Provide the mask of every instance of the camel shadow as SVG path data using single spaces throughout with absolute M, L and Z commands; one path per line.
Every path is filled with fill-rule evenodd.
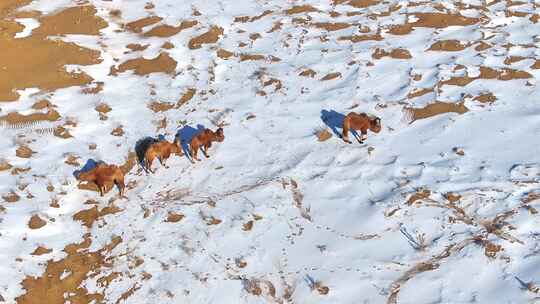
M 343 133 L 337 130 L 343 128 L 343 122 L 346 116 L 342 114 L 333 110 L 322 110 L 321 113 L 321 119 L 325 124 L 327 126 L 331 129 L 335 136 L 342 139 L 343 138 L 342 134 Z M 355 130 L 351 128 L 350 131 L 353 135 L 355 138 L 359 138 L 359 135 L 356 130 Z
M 85 173 L 90 171 L 96 167 L 100 164 L 104 164 L 104 162 L 102 161 L 96 161 L 93 159 L 88 159 L 84 166 L 80 169 L 73 172 L 73 176 L 77 179 L 79 179 L 79 175 L 82 173 Z
M 154 143 L 158 142 L 159 140 L 155 138 L 151 137 L 144 137 L 136 142 L 135 147 L 135 151 L 137 156 L 137 160 L 139 165 L 144 168 L 144 162 L 145 154 L 149 147 Z
M 179 138 L 180 140 L 181 146 L 185 156 L 191 161 L 191 159 L 189 151 L 189 145 L 191 141 L 194 137 L 200 133 L 205 130 L 205 126 L 199 124 L 194 128 L 188 125 L 184 126 L 178 130 L 175 136 L 175 138 Z

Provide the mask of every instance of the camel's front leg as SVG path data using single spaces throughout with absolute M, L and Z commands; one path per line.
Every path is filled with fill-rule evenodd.
M 191 161 L 193 163 L 195 163 L 195 161 L 193 160 L 200 161 L 197 156 L 199 147 L 198 146 L 196 147 L 191 147 L 190 151 Z
M 367 129 L 362 129 L 361 132 L 360 143 L 361 143 L 365 140 L 367 139 Z
M 161 156 L 157 159 L 159 159 L 161 165 L 165 167 L 165 168 L 169 168 L 166 164 L 166 162 L 167 158 Z
M 206 144 L 208 145 L 204 145 L 203 148 L 203 154 L 204 154 L 206 158 L 210 158 L 210 156 L 208 154 L 208 149 L 210 146 L 210 144 Z
M 150 173 L 154 173 L 154 170 L 153 172 L 151 168 L 153 161 L 153 159 L 151 160 L 147 158 L 145 161 L 145 167 L 146 167 L 145 169 L 147 173 L 150 172 Z

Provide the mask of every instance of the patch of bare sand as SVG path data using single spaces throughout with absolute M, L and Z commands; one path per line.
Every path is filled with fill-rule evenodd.
M 432 88 L 422 88 L 420 89 L 416 89 L 410 92 L 407 96 L 407 98 L 411 99 L 417 97 L 434 92 L 434 89 Z
M 431 51 L 453 51 L 451 52 L 464 50 L 469 45 L 463 44 L 457 40 L 442 40 L 436 42 L 432 44 L 428 50 Z
M 174 48 L 174 44 L 173 44 L 170 42 L 165 42 L 161 47 L 161 48 L 166 49 L 172 49 Z
M 352 26 L 351 24 L 347 23 L 313 23 L 313 27 L 314 26 L 317 28 L 323 29 L 330 32 L 331 31 L 336 31 L 348 28 Z
M 118 136 L 119 137 L 123 136 L 125 132 L 124 133 L 123 126 L 121 125 L 112 130 L 110 134 L 114 136 Z
M 266 57 L 264 55 L 256 54 L 240 54 L 240 61 L 250 61 L 265 60 Z
M 4 122 L 8 124 L 13 126 L 30 124 L 31 123 L 43 121 L 56 121 L 61 118 L 60 114 L 56 110 L 50 109 L 45 113 L 35 113 L 27 115 L 24 115 L 17 112 L 12 112 L 4 116 L 0 116 L 0 122 Z
M 136 44 L 131 43 L 125 46 L 133 52 L 138 51 L 143 51 L 149 47 L 151 45 L 147 44 L 146 45 Z
M 490 104 L 496 101 L 497 99 L 491 92 L 487 92 L 475 97 L 473 100 L 486 104 Z
M 423 189 L 420 191 L 418 191 L 410 196 L 406 203 L 409 206 L 416 203 L 416 202 L 421 201 L 428 198 L 431 194 L 431 191 L 428 189 Z
M 184 215 L 179 213 L 169 212 L 166 220 L 165 221 L 167 222 L 174 223 L 178 222 L 184 218 L 185 217 Z
M 22 158 L 29 158 L 35 153 L 32 149 L 25 145 L 21 145 L 16 151 L 16 156 Z
M 31 229 L 39 229 L 46 225 L 47 223 L 46 221 L 42 219 L 37 215 L 33 215 L 30 219 L 28 226 Z
M 481 20 L 477 18 L 466 17 L 459 15 L 455 14 L 433 13 L 414 13 L 412 15 L 419 19 L 412 23 L 412 25 L 414 27 L 444 28 L 451 26 L 465 26 L 472 25 L 477 23 Z
M 103 90 L 104 82 L 97 81 L 99 82 L 93 82 L 89 85 L 82 89 L 81 92 L 84 94 L 96 94 L 102 91 Z
M 273 13 L 273 11 L 269 10 L 265 10 L 264 12 L 259 15 L 251 17 L 252 16 L 241 16 L 235 17 L 234 22 L 245 23 L 249 22 L 253 22 Z
M 197 49 L 201 48 L 203 44 L 209 44 L 216 43 L 224 32 L 223 28 L 216 26 L 212 26 L 209 30 L 209 31 L 201 35 L 197 36 L 193 38 L 189 41 L 188 46 L 191 49 Z
M 52 252 L 52 249 L 50 249 L 40 246 L 39 246 L 30 254 L 37 256 L 47 254 Z
M 317 73 L 314 70 L 310 69 L 305 69 L 307 70 L 303 70 L 300 74 L 299 72 L 299 76 L 314 78 Z
M 0 159 L 0 172 L 3 171 L 10 170 L 13 166 L 8 162 L 4 159 Z
M 381 1 L 373 0 L 333 0 L 333 4 L 335 5 L 344 4 L 344 3 L 350 6 L 357 8 L 364 8 L 375 5 L 376 5 L 382 2 Z
M 92 208 L 80 211 L 72 216 L 74 220 L 83 222 L 83 225 L 89 228 L 91 228 L 94 222 L 101 217 L 105 216 L 105 215 L 118 213 L 123 210 L 113 205 L 111 205 L 98 210 L 97 205 Z
M 126 28 L 131 31 L 137 33 L 141 33 L 143 28 L 147 26 L 155 24 L 161 21 L 162 19 L 161 17 L 155 16 L 149 16 L 151 17 L 146 17 L 129 23 L 125 24 L 125 28 Z
M 359 42 L 372 40 L 377 41 L 383 40 L 383 37 L 379 34 L 381 33 L 376 33 L 376 34 L 356 35 L 347 36 L 343 36 L 338 38 L 339 41 L 350 41 L 354 43 L 358 43 Z
M 152 59 L 138 58 L 129 60 L 119 65 L 118 68 L 114 67 L 111 68 L 111 75 L 116 75 L 120 73 L 124 72 L 128 70 L 132 70 L 137 75 L 147 75 L 151 73 L 161 72 L 169 74 L 174 74 L 176 69 L 177 63 L 174 59 L 170 57 L 168 53 L 162 51 L 157 57 Z
M 318 12 L 319 10 L 310 5 L 303 5 L 299 6 L 294 6 L 291 8 L 284 11 L 286 13 L 284 14 L 290 15 L 303 13 L 314 12 Z
M 413 30 L 413 25 L 409 23 L 405 23 L 407 24 L 392 25 L 388 28 L 387 33 L 394 35 L 406 35 L 412 32 Z
M 332 72 L 334 73 L 330 73 L 326 75 L 322 78 L 321 77 L 321 81 L 326 81 L 336 79 L 341 77 L 342 76 L 340 72 Z
M 2 199 L 3 198 L 5 202 L 12 203 L 14 203 L 20 200 L 20 196 L 16 193 L 14 191 L 10 191 L 9 193 L 2 195 Z
M 68 301 L 72 303 L 103 303 L 105 299 L 103 294 L 95 293 L 90 293 L 82 283 L 89 277 L 99 274 L 100 269 L 113 266 L 105 260 L 106 254 L 113 250 L 123 240 L 119 237 L 113 238 L 110 243 L 101 249 L 93 252 L 88 250 L 92 242 L 90 238 L 90 234 L 85 234 L 83 243 L 77 244 L 71 244 L 65 247 L 63 251 L 68 255 L 59 261 L 48 260 L 44 274 L 40 277 L 33 277 L 29 276 L 24 279 L 22 283 L 23 287 L 27 292 L 23 295 L 16 298 L 17 304 L 53 303 L 64 303 Z M 67 277 L 63 274 L 70 273 Z
M 16 9 L 28 4 L 32 2 L 32 0 L 4 0 L 0 2 L 0 16 L 5 17 L 16 10 Z
M 376 59 L 380 59 L 383 57 L 388 57 L 396 59 L 408 59 L 413 58 L 408 50 L 399 48 L 388 51 L 382 50 L 384 49 L 376 48 L 372 55 L 372 58 Z
M 51 90 L 90 83 L 93 79 L 85 73 L 69 73 L 64 69 L 65 64 L 86 65 L 101 63 L 100 52 L 84 48 L 72 43 L 48 40 L 47 37 L 51 35 L 80 34 L 91 35 L 97 35 L 100 29 L 105 28 L 107 24 L 103 19 L 95 16 L 96 10 L 91 6 L 82 6 L 70 8 L 53 15 L 48 15 L 39 17 L 40 26 L 32 32 L 31 36 L 19 39 L 14 39 L 15 33 L 22 31 L 22 26 L 6 17 L 22 3 L 26 3 L 29 1 L 2 1 L 2 7 L 0 7 L 0 27 L 4 29 L 0 39 L 1 50 L 0 57 L 0 101 L 16 101 L 20 95 L 14 90 L 37 87 L 43 90 Z
M 219 58 L 224 59 L 228 59 L 233 56 L 234 56 L 234 53 L 226 50 L 224 49 L 220 49 L 218 50 L 217 50 L 216 54 Z
M 475 50 L 478 51 L 482 51 L 488 49 L 492 47 L 490 44 L 483 42 L 485 41 L 481 41 L 475 46 Z
M 511 65 L 513 63 L 518 62 L 529 58 L 521 56 L 509 56 L 504 60 L 504 64 L 509 65 Z
M 266 32 L 269 33 L 270 33 L 281 30 L 281 28 L 283 25 L 284 24 L 280 21 L 276 21 L 273 25 L 271 29 Z
M 469 110 L 464 104 L 464 102 L 456 103 L 436 102 L 421 108 L 404 107 L 404 111 L 411 117 L 411 123 L 417 120 L 423 119 L 446 113 L 455 113 L 462 114 L 468 112 Z
M 53 15 L 46 15 L 39 18 L 40 26 L 32 32 L 32 35 L 41 36 L 76 34 L 89 35 L 98 35 L 100 30 L 107 27 L 107 23 L 101 18 L 95 15 L 97 12 L 94 6 L 77 6 L 68 8 Z
M 152 110 L 154 113 L 165 112 L 173 108 L 174 106 L 174 104 L 169 102 L 162 102 L 154 101 L 148 105 L 148 108 Z
M 177 108 L 185 104 L 191 100 L 195 95 L 197 91 L 195 88 L 189 88 L 186 93 L 184 93 L 180 99 L 178 101 L 176 105 L 176 109 Z
M 540 69 L 540 60 L 537 59 L 534 64 L 529 67 L 532 69 Z
M 196 21 L 183 21 L 180 25 L 176 26 L 166 25 L 160 25 L 153 28 L 147 32 L 143 33 L 145 37 L 169 37 L 173 36 L 186 29 L 193 27 L 199 23 Z
M 493 79 L 505 81 L 513 80 L 518 79 L 525 79 L 532 78 L 532 75 L 525 71 L 511 69 L 509 68 L 504 68 L 500 70 L 496 70 L 491 68 L 483 66 L 479 68 L 480 74 L 475 77 L 471 77 L 467 75 L 458 77 L 453 77 L 448 80 L 440 82 L 438 85 L 440 87 L 444 85 L 450 85 L 465 86 L 475 80 L 480 79 Z

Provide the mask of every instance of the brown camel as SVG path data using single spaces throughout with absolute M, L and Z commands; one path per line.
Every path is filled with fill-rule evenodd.
M 170 157 L 171 154 L 175 154 L 180 156 L 184 155 L 181 148 L 179 139 L 175 138 L 174 142 L 172 143 L 165 140 L 154 143 L 149 146 L 145 153 L 145 169 L 153 173 L 155 172 L 151 168 L 153 161 L 157 157 L 161 164 L 167 168 L 166 164 L 166 160 Z
M 124 179 L 124 174 L 119 166 L 113 165 L 109 165 L 101 163 L 94 168 L 86 172 L 80 173 L 77 178 L 81 181 L 86 181 L 95 183 L 98 187 L 101 196 L 104 196 L 107 184 L 116 184 L 119 190 L 120 197 L 124 197 L 125 188 Z
M 224 142 L 224 133 L 223 128 L 218 128 L 215 132 L 209 129 L 206 129 L 194 137 L 192 139 L 190 143 L 190 149 L 189 151 L 192 163 L 195 163 L 193 159 L 200 161 L 197 157 L 198 151 L 201 147 L 205 157 L 209 158 L 208 151 L 212 144 L 212 142 Z
M 359 139 L 357 135 L 353 131 L 353 134 L 360 144 L 364 142 L 362 141 L 367 139 L 367 131 L 368 129 L 375 133 L 379 133 L 381 129 L 381 120 L 379 117 L 375 117 L 371 118 L 365 113 L 358 113 L 352 112 L 347 114 L 343 122 L 343 132 L 342 139 L 349 144 L 353 143 L 348 139 L 348 130 L 361 130 L 361 138 Z

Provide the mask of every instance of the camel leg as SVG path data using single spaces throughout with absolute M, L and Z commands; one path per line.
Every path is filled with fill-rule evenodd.
M 146 173 L 148 174 L 150 170 L 149 171 L 149 167 L 150 167 L 148 158 L 145 158 L 144 162 L 144 166 L 143 166 Z
M 166 158 L 162 156 L 159 156 L 158 159 L 160 162 L 160 164 L 166 168 L 170 168 L 167 166 L 166 165 Z
M 147 170 L 151 173 L 155 173 L 155 171 L 153 171 L 151 167 L 152 167 L 153 159 L 147 159 L 147 165 L 146 163 Z
M 121 198 L 125 198 L 125 194 L 124 196 L 125 190 L 125 186 L 123 177 L 114 181 L 114 182 L 117 186 L 119 190 L 119 194 Z
M 198 154 L 198 150 L 201 148 L 198 146 L 192 146 L 190 151 L 191 159 L 192 157 L 192 163 L 196 163 L 193 160 L 200 161 L 200 158 L 199 160 L 197 156 Z
M 190 145 L 189 154 L 191 163 L 193 164 L 195 163 L 194 158 L 196 156 L 194 156 L 196 152 L 193 150 L 195 150 L 193 145 Z
M 167 158 L 163 157 L 159 159 L 161 160 L 160 161 L 162 165 L 166 168 L 168 168 L 170 167 L 166 165 Z
M 147 168 L 146 160 L 143 160 L 141 164 L 144 171 L 144 172 L 148 174 L 149 172 Z
M 203 148 L 203 152 L 206 158 L 210 158 L 210 157 L 207 152 L 210 145 L 209 143 L 208 145 L 204 145 Z
M 367 129 L 361 129 L 361 135 L 359 140 L 357 137 L 357 139 L 361 145 L 363 142 L 363 141 L 367 139 Z
M 198 146 L 198 148 L 194 150 L 194 159 L 197 161 L 201 161 L 198 157 L 198 150 L 200 149 Z
M 358 135 L 358 134 L 357 132 L 353 132 L 353 135 L 355 139 L 360 143 L 358 144 L 363 144 L 363 143 Z
M 348 137 L 348 132 L 350 128 L 350 121 L 349 117 L 345 117 L 343 124 L 343 131 L 342 136 L 341 136 L 343 140 L 347 143 L 352 144 Z
M 98 185 L 99 190 L 101 198 L 102 196 L 103 198 L 105 191 L 105 186 L 103 185 Z

